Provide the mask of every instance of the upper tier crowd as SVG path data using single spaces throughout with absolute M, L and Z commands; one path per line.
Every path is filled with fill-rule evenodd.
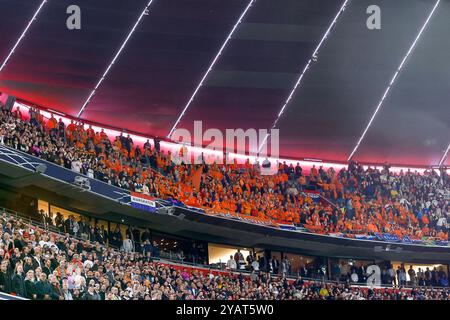
M 119 187 L 165 199 L 171 198 L 182 202 L 187 205 L 222 212 L 232 212 L 303 227 L 313 232 L 324 234 L 343 233 L 348 235 L 386 233 L 395 235 L 401 238 L 420 239 L 427 237 L 448 241 L 450 221 L 450 177 L 446 170 L 428 170 L 421 174 L 409 171 L 394 174 L 387 165 L 382 169 L 366 168 L 352 161 L 348 167 L 337 172 L 332 168 L 326 170 L 314 166 L 307 176 L 299 165 L 278 164 L 278 172 L 273 175 L 262 175 L 260 163 L 245 163 L 189 165 L 179 161 L 185 152 L 183 147 L 179 153 L 163 152 L 157 139 L 152 146 L 149 140 L 143 146 L 135 145 L 130 136 L 121 135 L 111 140 L 104 131 L 96 132 L 90 126 L 86 129 L 83 124 L 73 122 L 66 126 L 62 121 L 55 118 L 45 119 L 38 109 L 31 109 L 26 118 L 19 108 L 12 111 L 1 110 L 0 142 L 6 145 Z M 312 186 L 328 201 L 316 202 L 303 191 Z M 194 178 L 200 173 L 199 184 Z
M 0 292 L 35 300 L 300 300 L 449 300 L 449 288 L 415 288 L 375 289 L 354 287 L 347 284 L 328 283 L 321 281 L 304 281 L 301 277 L 289 280 L 283 276 L 273 277 L 268 273 L 260 271 L 245 275 L 241 273 L 216 272 L 154 261 L 152 256 L 144 253 L 120 251 L 86 240 L 79 240 L 67 234 L 57 234 L 32 225 L 25 221 L 2 214 L 0 218 Z

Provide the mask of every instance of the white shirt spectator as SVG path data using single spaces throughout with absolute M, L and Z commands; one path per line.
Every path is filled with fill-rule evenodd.
M 437 224 L 437 226 L 442 227 L 447 227 L 447 222 L 446 218 L 442 216 L 442 217 L 438 219 Z
M 123 244 L 122 246 L 124 251 L 127 252 L 132 252 L 133 250 L 133 244 L 131 240 L 131 239 L 128 238 L 123 240 Z
M 71 170 L 75 172 L 79 173 L 81 172 L 82 164 L 80 160 L 73 160 L 71 163 Z
M 77 221 L 74 221 L 73 224 L 72 230 L 74 234 L 77 234 L 79 230 L 79 225 Z
M 149 195 L 149 189 L 147 185 L 145 183 L 142 188 L 142 190 L 143 194 L 148 195 Z
M 236 269 L 237 267 L 236 261 L 234 259 L 230 258 L 227 263 L 227 268 L 230 269 Z

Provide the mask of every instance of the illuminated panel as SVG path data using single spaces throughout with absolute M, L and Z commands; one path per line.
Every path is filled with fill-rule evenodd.
M 323 44 L 329 35 L 332 29 L 336 24 L 339 18 L 347 6 L 347 5 L 350 0 L 345 0 L 343 4 L 337 14 L 321 39 L 319 43 L 315 49 L 311 57 L 308 61 L 291 91 L 288 97 L 284 103 L 278 115 L 273 124 L 272 129 L 276 128 L 276 126 L 281 116 L 284 112 L 287 106 L 291 100 L 294 94 L 301 83 L 306 73 L 310 68 L 312 62 L 317 62 L 319 50 L 320 50 Z M 261 143 L 258 151 L 260 152 L 270 135 L 270 133 L 265 136 L 265 137 Z
M 450 149 L 450 144 L 449 144 L 442 158 L 439 163 L 439 166 L 443 165 L 443 164 L 446 159 Z
M 202 87 L 203 83 L 212 69 L 216 63 L 219 57 L 231 38 L 238 26 L 242 21 L 248 11 L 253 4 L 257 0 L 250 0 L 247 6 L 242 13 L 230 32 L 210 65 L 190 98 L 173 126 L 170 131 L 167 137 L 170 138 L 173 132 L 176 128 L 187 110 L 193 101 L 200 88 Z
M 31 19 L 27 25 L 25 29 L 7 56 L 3 63 L 0 67 L 0 72 L 2 71 L 11 57 L 14 53 L 16 49 L 19 45 L 25 36 L 28 30 L 31 26 L 36 19 L 37 21 L 37 17 L 40 12 L 44 6 L 47 2 L 47 0 L 43 0 Z
M 399 74 L 403 68 L 408 58 L 418 42 L 423 32 L 426 28 L 433 15 L 437 8 L 441 0 L 438 0 L 434 6 L 422 27 L 419 32 L 408 51 L 401 62 L 384 93 L 367 125 L 353 150 L 347 160 L 350 161 L 359 147 L 366 134 L 375 118 L 387 96 L 389 92 L 393 86 Z
M 77 118 L 80 118 L 85 109 L 90 102 L 92 98 L 106 77 L 109 72 L 111 68 L 115 63 L 117 59 L 120 55 L 124 48 L 125 48 L 128 41 L 131 37 L 132 35 L 135 31 L 143 17 L 145 15 L 148 13 L 148 10 L 153 1 L 154 0 L 150 0 L 144 9 L 133 27 L 125 39 L 119 50 L 118 50 L 116 54 L 109 65 L 96 85 L 94 89 L 90 94 L 80 110 L 77 115 Z

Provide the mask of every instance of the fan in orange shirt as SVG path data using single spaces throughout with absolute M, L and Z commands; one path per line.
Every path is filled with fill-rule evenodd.
M 86 132 L 87 132 L 88 137 L 92 139 L 94 138 L 95 134 L 94 129 L 93 131 L 92 125 L 89 125 L 89 127 Z
M 108 140 L 106 139 L 110 140 L 109 139 L 107 135 L 104 131 L 104 129 L 101 129 L 100 136 L 102 140 Z
M 243 204 L 244 212 L 245 214 L 254 215 L 256 211 L 257 211 L 255 206 L 251 203 L 247 201 L 244 201 L 244 206 Z
M 71 133 L 75 131 L 76 131 L 77 127 L 73 120 L 71 120 L 71 123 L 67 126 L 66 130 Z
M 379 231 L 377 226 L 373 223 L 369 223 L 367 226 L 367 231 L 373 233 L 378 233 Z
M 52 114 L 50 119 L 47 122 L 47 127 L 49 131 L 50 131 L 56 128 L 57 124 L 57 120 L 55 119 L 53 114 Z

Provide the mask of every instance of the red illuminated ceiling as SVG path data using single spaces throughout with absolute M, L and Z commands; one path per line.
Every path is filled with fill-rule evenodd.
M 352 0 L 320 50 L 318 61 L 313 63 L 278 123 L 282 156 L 345 161 L 361 135 L 392 76 L 430 11 L 437 0 Z M 166 136 L 249 0 L 154 0 L 147 15 L 143 19 L 115 64 L 81 117 L 85 119 L 146 134 Z M 204 128 L 244 128 L 269 129 L 311 54 L 343 3 L 339 0 L 257 0 L 238 27 L 180 123 L 179 127 L 191 129 L 194 121 L 201 120 Z M 75 116 L 78 112 L 149 0 L 77 0 L 82 12 L 82 30 L 70 31 L 65 27 L 66 9 L 74 1 L 58 0 L 48 2 L 0 75 L 0 90 L 46 107 Z M 449 15 L 450 3 L 442 0 L 440 5 L 389 94 L 384 104 L 355 155 L 355 159 L 364 162 L 390 163 L 410 165 L 435 165 L 439 163 L 450 141 L 450 127 L 448 55 L 450 43 L 443 40 L 450 32 Z M 0 62 L 5 58 L 39 5 L 41 0 L 2 0 L 0 4 Z M 365 28 L 366 8 L 375 3 L 383 9 L 382 30 L 372 31 Z

